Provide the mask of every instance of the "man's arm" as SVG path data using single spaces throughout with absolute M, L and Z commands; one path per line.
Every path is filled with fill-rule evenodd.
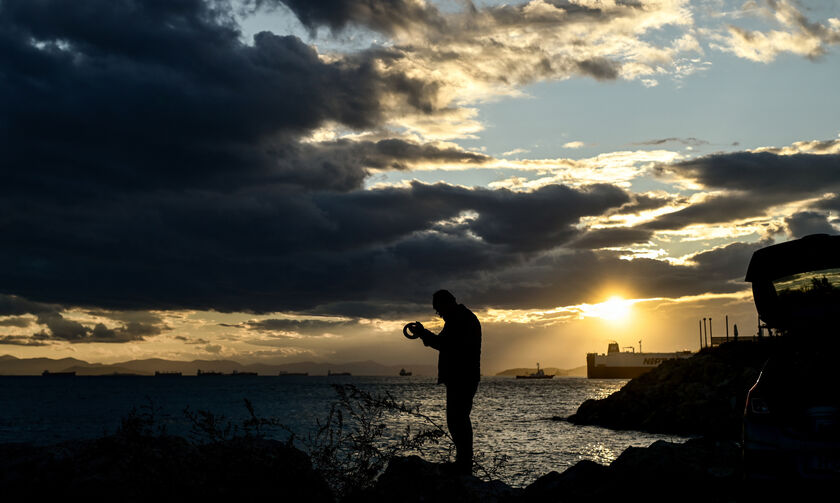
M 441 335 L 436 334 L 424 328 L 420 335 L 420 337 L 423 342 L 425 346 L 440 350 L 443 345 L 444 339 Z

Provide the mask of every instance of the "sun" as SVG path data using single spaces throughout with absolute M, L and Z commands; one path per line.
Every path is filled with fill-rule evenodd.
M 626 320 L 631 315 L 633 300 L 626 300 L 619 296 L 613 296 L 604 302 L 592 305 L 586 304 L 583 307 L 582 313 L 584 317 L 596 317 L 613 322 L 617 322 Z

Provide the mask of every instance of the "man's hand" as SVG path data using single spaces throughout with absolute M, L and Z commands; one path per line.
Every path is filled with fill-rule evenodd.
M 405 325 L 403 329 L 403 335 L 410 339 L 415 339 L 419 337 L 422 337 L 429 333 L 423 326 L 420 322 L 413 322 Z

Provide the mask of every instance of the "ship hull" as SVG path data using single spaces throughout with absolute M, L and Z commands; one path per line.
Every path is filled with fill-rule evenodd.
M 665 361 L 673 359 L 681 359 L 690 357 L 693 353 L 686 352 L 666 353 L 625 353 L 597 354 L 593 353 L 587 354 L 587 378 L 621 378 L 630 379 L 638 377 L 655 368 Z

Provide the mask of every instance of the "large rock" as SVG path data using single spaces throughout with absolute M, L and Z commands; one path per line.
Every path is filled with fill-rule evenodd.
M 568 501 L 614 502 L 619 501 L 746 501 L 741 483 L 739 451 L 737 443 L 698 439 L 689 441 L 683 444 L 659 441 L 646 448 L 629 448 L 607 467 L 590 461 L 582 461 L 562 473 L 552 472 L 539 478 L 523 490 L 521 502 Z

